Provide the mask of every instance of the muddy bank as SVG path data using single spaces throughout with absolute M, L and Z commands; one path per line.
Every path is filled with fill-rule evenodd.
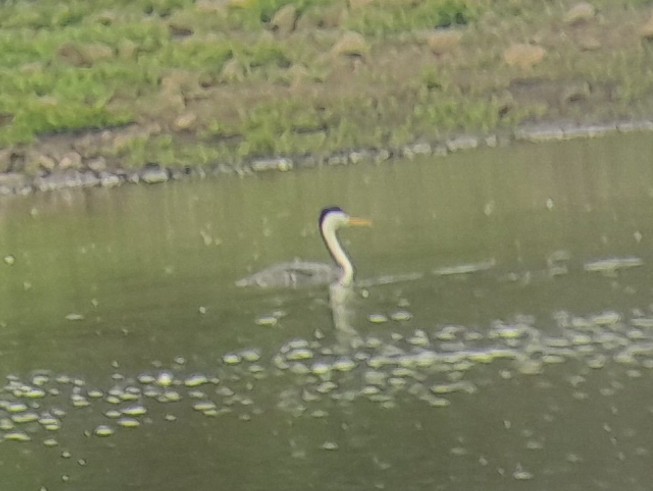
M 70 151 L 61 158 L 74 160 L 80 164 L 76 167 L 62 167 L 60 163 L 50 171 L 34 176 L 18 172 L 0 173 L 0 195 L 22 195 L 34 192 L 76 188 L 102 187 L 109 188 L 126 184 L 159 184 L 174 180 L 231 174 L 245 175 L 261 172 L 280 172 L 326 165 L 353 165 L 361 163 L 379 163 L 395 159 L 411 159 L 428 156 L 444 157 L 451 153 L 485 147 L 503 146 L 518 142 L 538 143 L 583 138 L 594 138 L 621 133 L 642 132 L 653 132 L 653 119 L 649 120 L 627 121 L 579 126 L 575 124 L 538 124 L 522 125 L 512 132 L 482 136 L 462 135 L 445 140 L 432 142 L 420 142 L 395 148 L 365 149 L 339 152 L 328 156 L 307 155 L 296 157 L 275 157 L 254 159 L 234 165 L 226 164 L 198 167 L 193 166 L 168 168 L 155 163 L 150 164 L 139 170 L 126 170 L 119 167 L 110 168 L 103 160 L 84 161 L 78 154 L 72 157 Z M 92 139 L 107 139 L 111 137 L 105 133 L 86 136 Z M 49 157 L 32 153 L 30 157 L 40 161 Z M 25 159 L 26 155 L 12 154 L 13 159 Z

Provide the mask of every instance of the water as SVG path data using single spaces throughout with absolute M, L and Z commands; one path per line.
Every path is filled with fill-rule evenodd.
M 648 163 L 653 144 L 646 134 L 485 150 L 433 160 L 326 169 L 145 187 L 67 192 L 3 199 L 0 203 L 0 375 L 0 465 L 6 489 L 158 489 L 408 489 L 647 489 L 651 479 L 653 392 L 653 306 L 650 281 L 653 258 L 653 170 Z M 235 280 L 271 264 L 294 258 L 328 261 L 315 226 L 319 208 L 332 204 L 374 220 L 374 228 L 345 230 L 342 234 L 358 268 L 359 287 L 347 305 L 354 336 L 334 332 L 328 289 L 258 291 L 235 288 Z

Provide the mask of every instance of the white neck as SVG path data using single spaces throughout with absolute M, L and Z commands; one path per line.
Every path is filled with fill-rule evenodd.
M 353 283 L 354 269 L 352 263 L 344 249 L 340 243 L 336 234 L 336 228 L 332 221 L 327 222 L 323 228 L 323 237 L 326 245 L 335 262 L 342 270 L 341 276 L 338 280 L 339 285 L 348 286 Z

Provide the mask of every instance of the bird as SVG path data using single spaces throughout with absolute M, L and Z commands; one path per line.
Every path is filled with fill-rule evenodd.
M 298 259 L 288 262 L 277 264 L 237 281 L 236 286 L 242 287 L 281 288 L 295 288 L 315 286 L 328 284 L 349 287 L 353 284 L 355 271 L 351 260 L 341 244 L 337 234 L 338 230 L 344 227 L 361 227 L 373 225 L 371 220 L 348 215 L 343 209 L 337 206 L 330 206 L 321 210 L 318 223 L 321 236 L 335 264 L 329 264 L 303 261 Z

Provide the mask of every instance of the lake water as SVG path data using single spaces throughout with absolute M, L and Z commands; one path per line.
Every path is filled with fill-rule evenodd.
M 3 488 L 15 490 L 216 490 L 370 490 L 651 489 L 653 440 L 653 138 L 635 134 L 599 139 L 481 150 L 428 160 L 328 168 L 160 185 L 56 192 L 0 199 L 0 453 Z M 234 281 L 263 267 L 296 257 L 329 261 L 315 226 L 320 208 L 334 204 L 374 221 L 373 228 L 344 230 L 341 235 L 357 267 L 359 285 L 347 305 L 349 337 L 334 328 L 328 288 L 301 290 L 237 289 Z

